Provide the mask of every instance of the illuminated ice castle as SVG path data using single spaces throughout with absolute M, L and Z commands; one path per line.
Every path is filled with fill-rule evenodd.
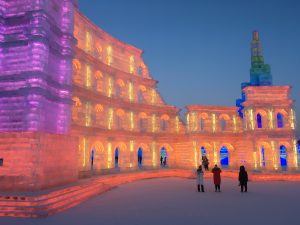
M 252 65 L 250 73 L 250 82 L 242 84 L 242 98 L 237 101 L 237 107 L 194 105 L 187 106 L 186 123 L 180 119 L 178 108 L 165 103 L 157 89 L 157 81 L 153 80 L 142 58 L 142 50 L 118 40 L 95 25 L 78 11 L 76 0 L 20 0 L 8 1 L 0 0 L 0 173 L 0 189 L 35 190 L 72 182 L 82 177 L 119 171 L 159 168 L 161 157 L 166 159 L 166 163 L 169 168 L 194 168 L 200 164 L 202 155 L 206 155 L 212 164 L 219 164 L 224 168 L 235 169 L 243 163 L 250 170 L 265 170 L 269 171 L 298 170 L 298 165 L 295 132 L 295 114 L 293 108 L 293 100 L 289 97 L 291 86 L 273 86 L 270 67 L 264 63 L 261 45 L 258 32 L 253 32 L 252 49 Z

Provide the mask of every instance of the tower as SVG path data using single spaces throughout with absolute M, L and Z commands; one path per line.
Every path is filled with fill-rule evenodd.
M 74 20 L 73 14 L 75 3 L 73 0 L 43 0 L 39 1 L 25 0 L 19 0 L 17 1 L 0 1 L 0 8 L 1 12 L 0 21 L 0 122 L 0 132 L 45 132 L 63 134 L 68 132 L 70 124 L 71 96 L 71 86 L 73 47 L 75 40 L 73 36 Z
M 241 85 L 241 98 L 236 100 L 236 106 L 238 107 L 238 111 L 239 115 L 243 118 L 243 108 L 242 104 L 245 100 L 245 97 L 244 88 L 250 86 L 271 86 L 272 84 L 272 79 L 271 70 L 269 65 L 264 63 L 264 59 L 263 55 L 262 46 L 259 36 L 259 32 L 257 31 L 253 31 L 252 35 L 251 48 L 251 59 L 250 78 L 250 82 L 243 82 Z

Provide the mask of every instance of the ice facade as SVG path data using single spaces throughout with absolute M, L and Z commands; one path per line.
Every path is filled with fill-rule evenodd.
M 0 32 L 0 101 L 1 105 L 0 112 L 0 158 L 3 162 L 0 168 L 0 177 L 5 185 L 1 189 L 35 190 L 72 182 L 82 177 L 121 171 L 131 171 L 164 167 L 193 169 L 200 164 L 202 156 L 207 155 L 211 165 L 218 164 L 225 169 L 236 169 L 243 164 L 250 170 L 265 171 L 298 171 L 298 156 L 295 135 L 295 114 L 290 96 L 291 86 L 273 86 L 270 67 L 264 63 L 261 44 L 257 31 L 253 32 L 251 47 L 252 60 L 250 74 L 250 81 L 242 84 L 242 97 L 238 102 L 237 107 L 194 105 L 187 106 L 186 123 L 179 116 L 180 109 L 166 103 L 157 89 L 157 81 L 153 79 L 142 57 L 142 50 L 115 38 L 95 25 L 78 10 L 76 1 L 68 0 L 22 0 L 6 1 L 0 0 L 1 19 Z

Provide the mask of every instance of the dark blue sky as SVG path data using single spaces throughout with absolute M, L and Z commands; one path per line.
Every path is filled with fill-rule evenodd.
M 251 34 L 254 29 L 259 30 L 264 52 L 265 62 L 271 65 L 274 85 L 293 85 L 292 97 L 296 100 L 297 117 L 300 118 L 300 55 L 300 0 L 175 0 L 79 0 L 79 5 L 82 12 L 96 24 L 109 33 L 123 41 L 131 44 L 144 50 L 144 58 L 154 79 L 159 81 L 159 91 L 167 102 L 181 108 L 188 104 L 229 105 L 234 105 L 236 98 L 240 97 L 240 83 L 249 80 Z

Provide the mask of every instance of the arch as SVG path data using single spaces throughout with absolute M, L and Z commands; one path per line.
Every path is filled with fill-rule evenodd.
M 227 167 L 229 166 L 229 152 L 228 148 L 224 145 L 220 148 L 220 164 L 221 166 L 226 168 Z
M 74 103 L 74 104 L 76 107 L 80 107 L 82 104 L 81 100 L 77 97 L 73 97 L 72 99 Z
M 283 116 L 279 111 L 276 116 L 277 120 L 277 128 L 283 128 L 284 126 L 284 117 Z
M 102 79 L 103 77 L 103 75 L 101 71 L 97 70 L 95 74 L 95 79 L 98 80 Z
M 280 165 L 283 170 L 286 169 L 287 165 L 287 147 L 284 145 L 280 145 L 279 149 L 280 151 Z
M 79 72 L 81 69 L 81 64 L 79 60 L 77 59 L 73 59 L 73 63 L 71 64 L 73 64 L 73 68 L 75 72 Z
M 226 123 L 227 123 L 225 119 L 223 118 L 221 118 L 220 121 L 220 125 L 221 131 L 225 131 L 226 129 Z
M 168 162 L 168 152 L 167 150 L 164 146 L 160 148 L 160 164 L 162 167 L 166 167 Z
M 138 91 L 137 95 L 138 99 L 138 103 L 142 103 L 145 102 L 144 94 L 143 91 L 139 90 Z
M 138 162 L 138 166 L 142 166 L 143 160 L 143 151 L 142 147 L 139 147 L 138 149 L 137 156 Z
M 97 41 L 96 44 L 96 51 L 99 57 L 101 57 L 103 50 L 102 46 L 101 46 L 100 42 Z
M 120 167 L 119 166 L 119 148 L 117 147 L 116 146 L 114 155 L 115 159 L 114 161 L 115 167 L 116 168 Z
M 98 113 L 103 112 L 104 108 L 103 110 L 103 105 L 99 104 L 96 104 L 94 108 L 96 113 Z
M 168 127 L 168 122 L 170 118 L 167 114 L 165 114 L 161 116 L 160 125 L 160 130 L 163 131 L 167 131 Z
M 147 131 L 147 124 L 148 126 L 147 122 L 147 119 L 148 117 L 146 113 L 144 112 L 140 112 L 138 116 L 139 120 L 139 127 L 140 131 Z
M 262 128 L 262 121 L 263 123 L 262 119 L 262 115 L 259 113 L 258 112 L 256 116 L 257 128 Z
M 101 168 L 101 164 L 104 164 L 104 158 L 105 160 L 104 153 L 104 148 L 103 144 L 99 141 L 95 141 L 91 146 L 91 168 L 94 169 L 99 169 Z

